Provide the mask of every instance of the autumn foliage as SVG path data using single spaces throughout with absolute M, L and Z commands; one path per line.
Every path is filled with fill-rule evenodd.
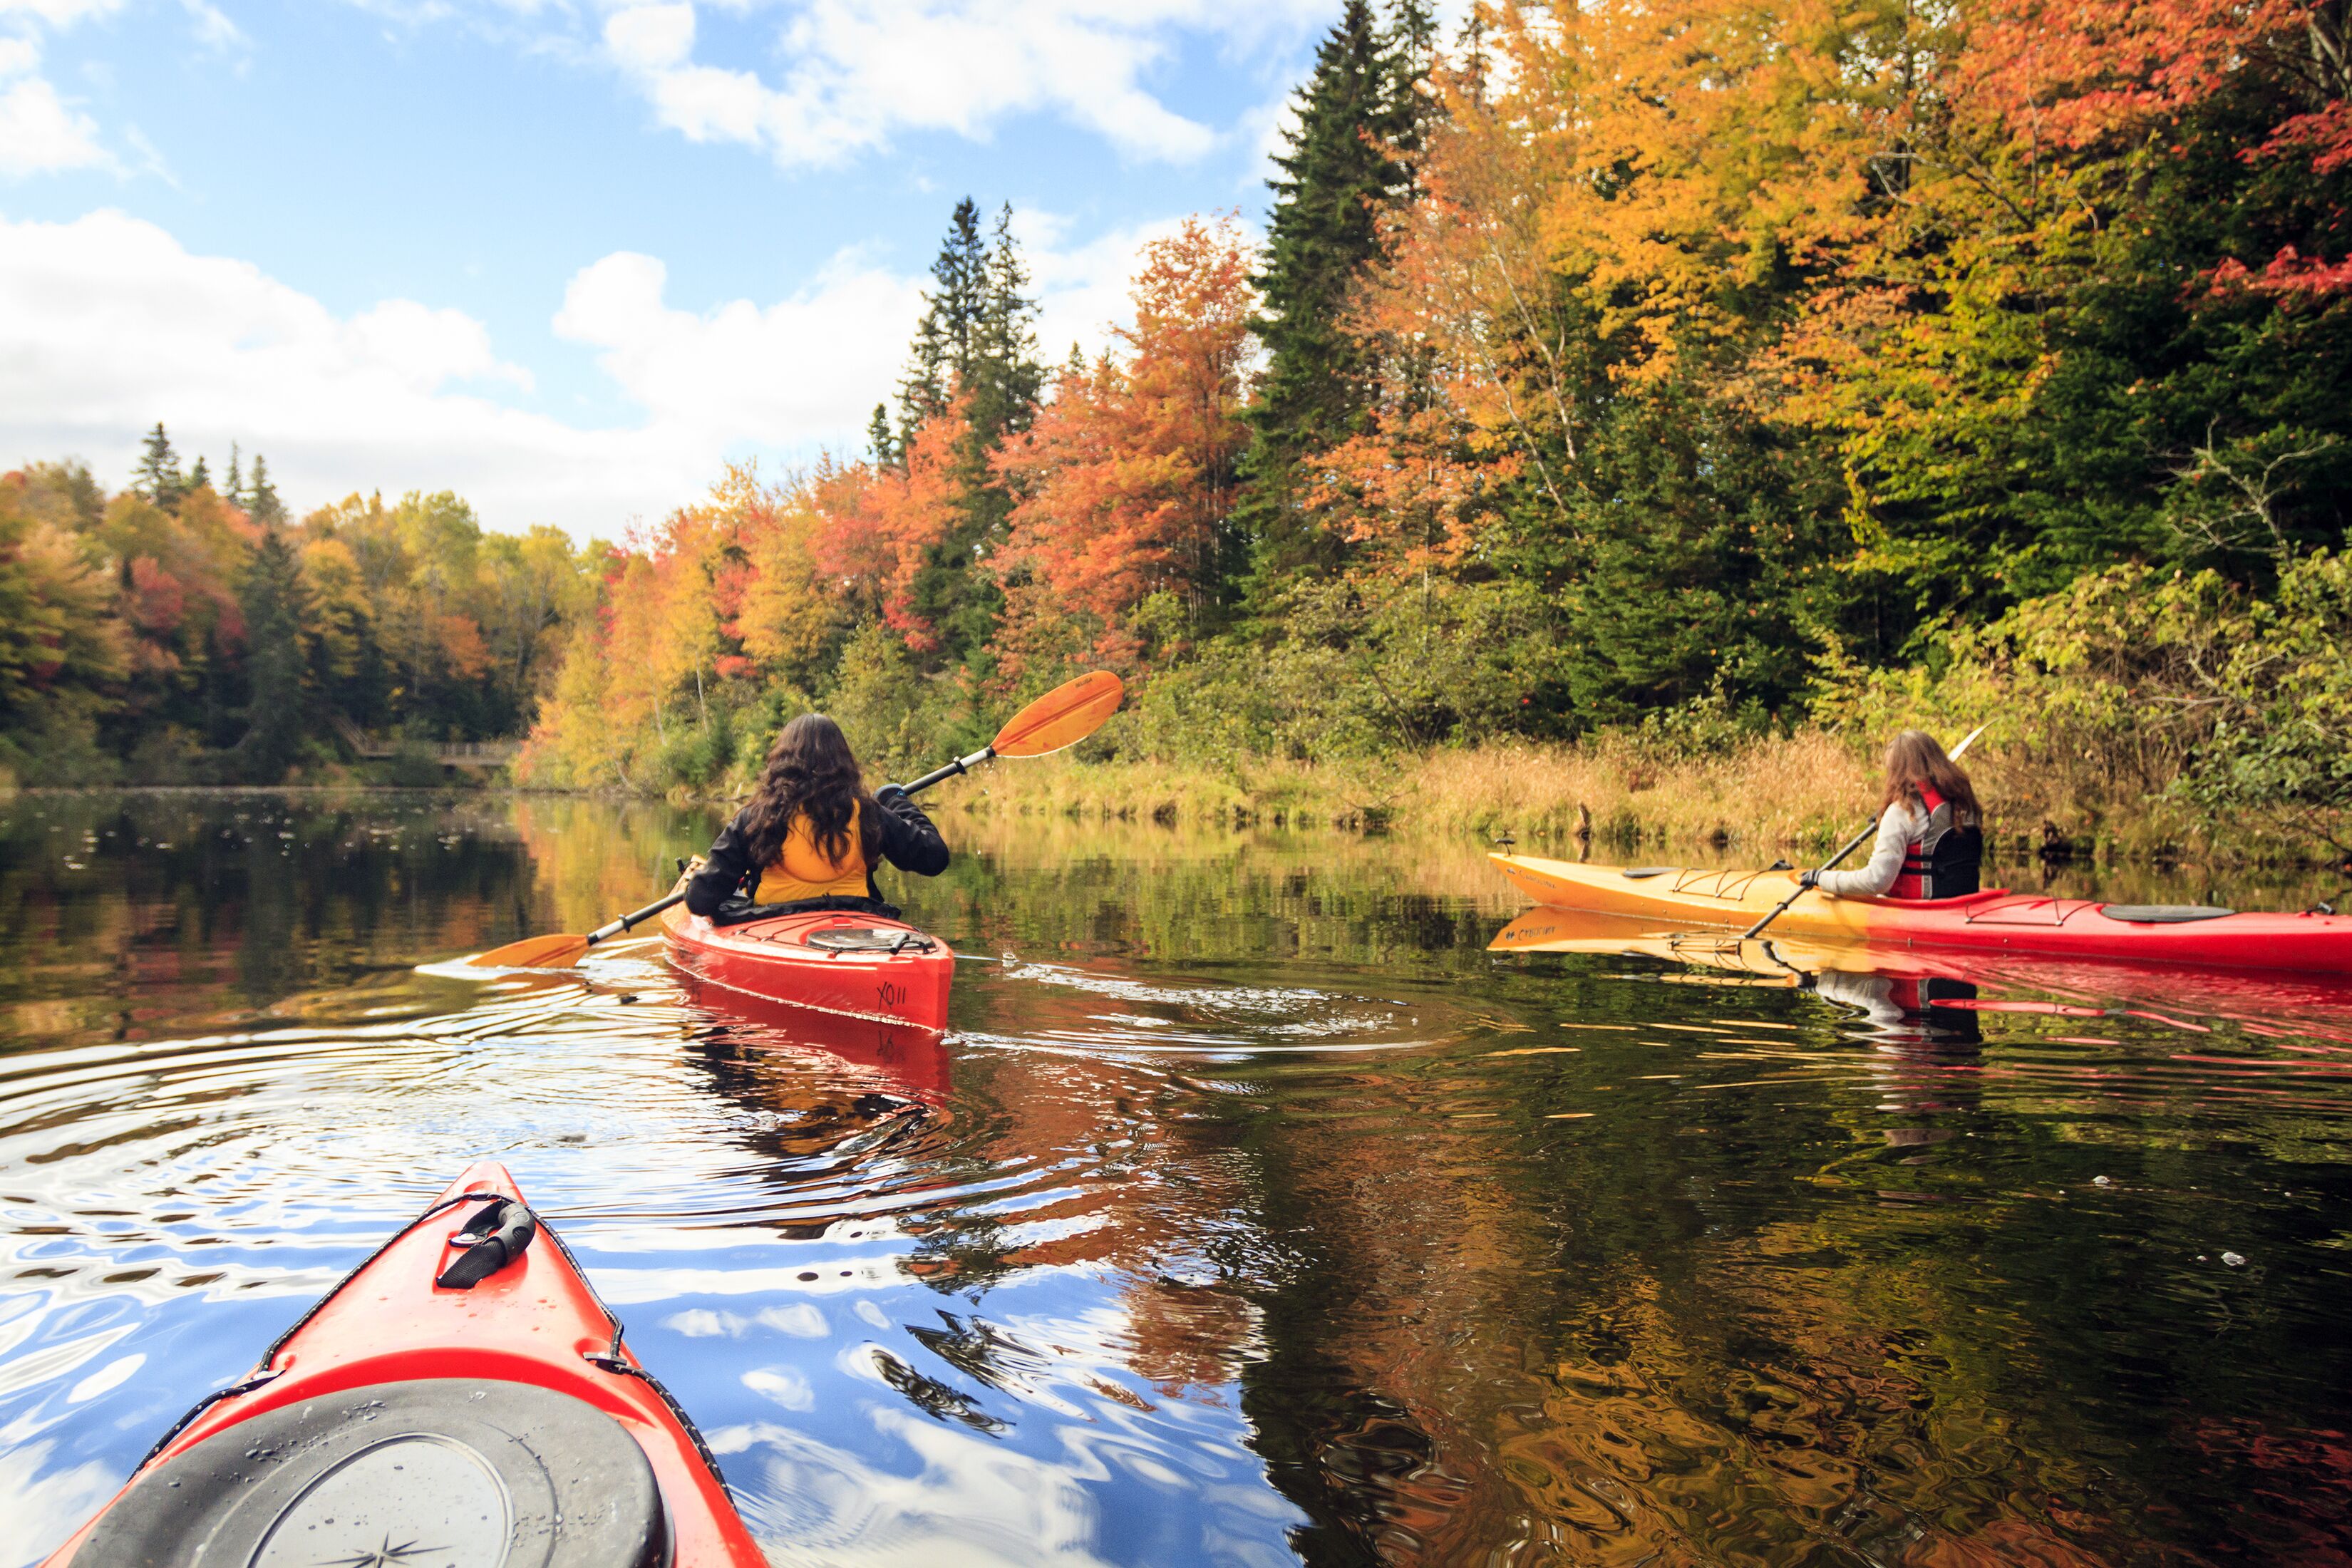
M 1262 243 L 1230 220 L 1192 220 L 1139 258 L 1130 316 L 1106 351 L 1047 375 L 1022 357 L 1018 258 L 960 207 L 895 426 L 877 409 L 874 452 L 762 487 L 742 475 L 630 549 L 533 744 L 540 777 L 655 784 L 740 775 L 786 706 L 824 701 L 891 760 L 914 763 L 985 732 L 984 714 L 1077 665 L 1108 663 L 1141 694 L 1097 750 L 1198 762 L 1348 756 L 1395 748 L 1633 728 L 1670 748 L 1864 710 L 1858 694 L 1938 678 L 1993 646 L 1978 634 L 2152 574 L 2221 583 L 2253 605 L 2306 581 L 2352 519 L 2352 150 L 2345 8 L 2306 0 L 1990 0 L 1926 9 L 1897 0 L 1599 0 L 1575 6 L 1483 5 L 1442 46 L 1423 6 L 1347 0 L 1303 89 Z

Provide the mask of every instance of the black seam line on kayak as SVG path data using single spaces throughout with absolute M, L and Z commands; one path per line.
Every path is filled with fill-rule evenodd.
M 161 1436 L 134 1468 L 132 1479 L 146 1469 L 191 1424 L 216 1403 L 262 1387 L 280 1374 L 268 1366 L 284 1346 L 361 1273 L 406 1236 L 435 1216 L 469 1202 L 504 1200 L 504 1194 L 471 1192 L 436 1202 L 392 1236 L 349 1272 L 265 1349 L 251 1374 L 245 1379 L 205 1396 Z
M 736 1496 L 698 1426 L 665 1384 L 646 1369 L 622 1356 L 625 1328 L 622 1321 L 595 1289 L 587 1274 L 554 1227 L 541 1223 L 539 1232 L 552 1243 L 611 1325 L 612 1336 L 605 1352 L 582 1352 L 583 1361 L 611 1373 L 640 1379 L 657 1395 L 691 1440 L 707 1470 L 732 1503 Z

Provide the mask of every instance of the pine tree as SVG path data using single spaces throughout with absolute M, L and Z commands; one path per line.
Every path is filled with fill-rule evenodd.
M 275 528 L 287 521 L 287 511 L 268 477 L 266 459 L 257 453 L 253 462 L 245 509 L 252 519 L 267 527 Z
M 160 507 L 174 510 L 188 486 L 163 424 L 159 422 L 144 439 L 142 459 L 134 468 L 131 489 Z
M 206 487 L 211 481 L 206 460 L 200 454 L 186 476 L 186 487 L 189 492 Z
M 298 562 L 281 530 L 271 526 L 257 545 L 237 597 L 245 624 L 246 730 L 236 748 L 240 773 L 252 783 L 278 784 L 299 756 L 305 724 L 303 633 L 309 615 L 308 596 Z
M 233 441 L 231 458 L 222 495 L 233 505 L 242 507 L 244 503 L 244 489 L 240 468 L 240 452 L 238 445 Z
M 1376 26 L 1370 0 L 1349 0 L 1341 18 L 1318 48 L 1315 68 L 1297 102 L 1297 124 L 1278 163 L 1265 268 L 1256 280 L 1264 305 L 1255 327 L 1268 357 L 1252 416 L 1255 437 L 1242 467 L 1251 489 L 1238 517 L 1257 542 L 1261 574 L 1287 572 L 1316 552 L 1295 515 L 1293 468 L 1303 455 L 1342 440 L 1354 431 L 1368 403 L 1372 365 L 1341 322 L 1360 271 L 1380 254 L 1379 213 L 1409 194 L 1411 153 L 1421 139 L 1427 111 L 1417 84 L 1426 72 L 1435 24 L 1420 0 L 1401 0 L 1387 28 Z

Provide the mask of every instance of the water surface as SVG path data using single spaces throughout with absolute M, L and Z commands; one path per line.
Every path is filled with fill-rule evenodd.
M 2326 986 L 2021 965 L 1929 976 L 1654 942 L 1490 953 L 1518 907 L 1470 844 L 946 817 L 962 856 L 947 878 L 899 888 L 909 913 L 963 953 L 947 1039 L 703 1006 L 678 994 L 650 942 L 620 942 L 572 973 L 480 982 L 437 964 L 532 930 L 582 929 L 656 893 L 712 825 L 673 809 L 541 798 L 157 794 L 22 795 L 0 809 L 0 1565 L 34 1562 L 101 1501 L 183 1408 L 247 1370 L 261 1347 L 473 1159 L 503 1160 L 628 1323 L 631 1342 L 696 1417 L 777 1563 L 2126 1563 L 2352 1561 L 2351 998 Z M 2150 872 L 2063 890 L 2288 905 L 2330 890 Z

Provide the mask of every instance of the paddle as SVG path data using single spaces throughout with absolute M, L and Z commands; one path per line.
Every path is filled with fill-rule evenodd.
M 910 795 L 997 757 L 1034 757 L 1063 750 L 1091 735 L 1117 710 L 1123 697 L 1123 682 L 1110 671 L 1097 671 L 1074 679 L 1026 706 L 1002 727 L 991 744 L 920 777 L 903 787 Z M 561 933 L 529 938 L 487 952 L 467 962 L 483 967 L 565 967 L 596 943 L 623 933 L 682 901 L 682 889 L 583 935 Z
M 1875 817 L 1818 868 L 1816 875 L 1832 870 L 1876 830 L 1879 821 Z M 1808 889 L 1801 884 L 1794 891 L 1742 934 L 1741 941 L 1753 940 L 1759 936 Z M 1990 725 L 1980 725 L 1948 754 L 1956 762 L 1985 731 Z

